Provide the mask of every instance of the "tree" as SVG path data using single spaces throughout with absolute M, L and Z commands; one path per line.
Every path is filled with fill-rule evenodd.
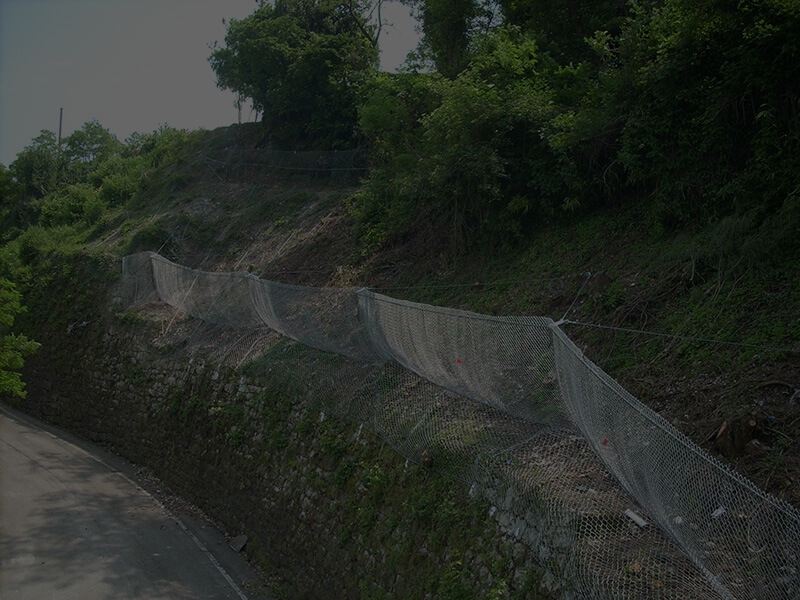
M 11 230 L 24 225 L 26 221 L 24 217 L 24 206 L 21 202 L 22 196 L 22 191 L 21 186 L 13 179 L 13 173 L 0 163 L 0 228 L 3 232 L 0 236 L 1 242 Z
M 10 168 L 16 181 L 22 186 L 22 194 L 29 197 L 42 198 L 51 192 L 56 190 L 60 182 L 64 164 L 59 149 L 55 133 L 48 130 L 42 130 L 39 136 L 33 139 L 31 144 L 18 154 L 16 160 L 10 164 Z
M 627 12 L 628 0 L 564 0 L 557 2 L 550 0 L 499 0 L 507 23 L 518 26 L 535 35 L 542 49 L 551 53 L 555 59 L 564 64 L 585 60 L 591 57 L 591 50 L 585 39 L 599 30 L 617 33 Z
M 83 182 L 97 166 L 114 155 L 120 153 L 124 146 L 109 130 L 105 128 L 95 119 L 87 122 L 79 129 L 66 138 L 64 144 L 64 152 L 69 165 L 70 178 L 75 182 Z
M 418 57 L 448 79 L 453 79 L 467 67 L 474 56 L 474 41 L 502 23 L 500 4 L 495 0 L 406 0 L 416 11 L 417 18 L 420 22 L 423 35 L 417 50 Z
M 13 283 L 5 279 L 0 279 L 0 394 L 9 394 L 23 399 L 27 393 L 24 389 L 24 383 L 19 372 L 14 371 L 24 366 L 24 357 L 32 354 L 39 348 L 40 344 L 20 334 L 16 335 L 8 331 L 13 324 L 16 315 L 24 310 L 20 302 L 21 296 Z
M 123 144 L 97 121 L 91 120 L 63 140 L 60 148 L 55 133 L 45 129 L 21 152 L 10 166 L 14 178 L 22 187 L 22 196 L 29 198 L 40 199 L 54 192 L 66 183 L 85 182 L 88 176 L 98 165 L 123 149 Z
M 661 221 L 672 227 L 686 222 L 713 221 L 734 214 L 754 213 L 756 221 L 800 197 L 800 65 L 797 58 L 800 35 L 800 3 L 784 0 L 767 0 L 755 3 L 737 3 L 724 0 L 665 0 L 663 7 L 643 13 L 633 24 L 638 40 L 624 60 L 637 65 L 625 95 L 633 100 L 620 139 L 619 161 L 626 169 L 629 180 L 650 188 L 661 207 Z
M 550 142 L 551 121 L 560 113 L 553 94 L 538 71 L 540 66 L 536 42 L 513 27 L 504 27 L 474 40 L 474 53 L 469 66 L 451 80 L 437 74 L 405 74 L 381 77 L 372 87 L 372 93 L 362 109 L 362 128 L 374 139 L 375 160 L 355 210 L 363 236 L 371 243 L 382 243 L 399 234 L 422 214 L 427 222 L 435 222 L 452 243 L 502 241 L 512 242 L 543 220 L 558 214 L 570 194 L 574 168 L 568 156 Z
M 351 144 L 356 136 L 357 111 L 362 85 L 378 70 L 377 25 L 368 24 L 368 7 L 354 0 L 344 3 L 328 0 L 277 0 L 274 6 L 263 3 L 250 17 L 229 21 L 224 47 L 215 46 L 209 60 L 217 76 L 217 87 L 231 90 L 240 98 L 251 98 L 255 110 L 263 113 L 263 122 L 273 141 L 280 146 L 307 146 L 328 149 Z
M 455 78 L 467 65 L 471 23 L 478 13 L 478 6 L 476 0 L 424 0 L 421 4 L 421 15 L 423 35 L 423 48 L 429 52 L 438 72 L 448 78 Z
M 2 164 L 0 164 L 0 210 L 9 203 L 14 201 L 19 195 L 19 184 L 13 180 L 12 173 Z

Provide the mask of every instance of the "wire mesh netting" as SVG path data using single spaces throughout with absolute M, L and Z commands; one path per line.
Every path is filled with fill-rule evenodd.
M 217 154 L 216 159 L 205 155 L 201 156 L 218 173 L 233 177 L 239 177 L 244 172 L 299 172 L 321 176 L 337 176 L 357 175 L 366 170 L 366 151 L 359 149 L 332 151 L 291 151 L 271 149 L 249 149 L 230 147 Z
M 319 408 L 365 425 L 408 458 L 440 470 L 470 485 L 470 493 L 482 494 L 492 503 L 499 523 L 517 539 L 533 548 L 551 581 L 550 588 L 572 598 L 683 598 L 774 599 L 800 598 L 800 513 L 793 507 L 769 495 L 713 458 L 640 402 L 584 356 L 552 319 L 541 317 L 496 317 L 398 300 L 364 289 L 307 288 L 265 281 L 248 274 L 203 272 L 177 265 L 151 252 L 124 257 L 119 300 L 126 306 L 161 301 L 204 322 L 230 329 L 230 343 L 218 345 L 216 358 L 239 364 L 269 351 L 272 370 L 296 370 Z M 282 336 L 292 339 L 292 352 L 273 352 Z

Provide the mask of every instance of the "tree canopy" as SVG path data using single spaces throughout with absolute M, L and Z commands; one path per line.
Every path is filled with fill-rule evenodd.
M 800 5 L 794 0 L 735 2 L 731 0 L 568 0 L 558 3 L 535 0 L 407 0 L 419 17 L 422 36 L 417 63 L 409 63 L 401 74 L 377 72 L 380 0 L 276 0 L 273 5 L 262 1 L 250 17 L 229 21 L 224 46 L 215 46 L 209 58 L 219 86 L 251 100 L 260 113 L 271 144 L 279 148 L 331 150 L 361 144 L 372 147 L 371 167 L 354 207 L 362 234 L 379 244 L 419 223 L 434 219 L 459 241 L 514 244 L 544 224 L 614 204 L 635 203 L 642 208 L 650 231 L 666 232 L 695 225 L 732 224 L 754 240 L 753 251 L 764 252 L 788 242 L 800 219 Z M 98 214 L 133 197 L 139 174 L 169 148 L 168 135 L 137 139 L 125 147 L 96 122 L 89 122 L 58 146 L 53 132 L 43 131 L 2 175 L 2 217 L 5 232 L 38 221 L 46 225 L 94 224 Z
M 14 239 L 30 226 L 95 226 L 108 211 L 131 201 L 146 185 L 145 173 L 173 159 L 176 152 L 185 152 L 184 146 L 191 137 L 188 133 L 164 126 L 149 134 L 133 134 L 124 144 L 99 123 L 93 119 L 62 140 L 60 147 L 54 132 L 44 130 L 20 153 L 7 169 L 0 164 L 0 243 Z
M 61 184 L 64 161 L 58 146 L 56 135 L 52 131 L 42 130 L 39 136 L 33 139 L 31 144 L 18 154 L 16 160 L 9 166 L 16 180 L 22 187 L 22 194 L 36 198 L 41 198 L 53 191 Z
M 794 0 L 766 0 L 751 3 L 726 0 L 569 0 L 559 3 L 536 0 L 415 0 L 423 31 L 421 51 L 434 71 L 383 76 L 369 87 L 360 113 L 362 126 L 373 142 L 377 157 L 356 208 L 364 233 L 376 240 L 387 239 L 423 214 L 438 214 L 460 238 L 510 241 L 521 238 L 541 223 L 605 205 L 634 201 L 646 208 L 653 232 L 700 224 L 729 222 L 768 244 L 753 244 L 757 251 L 789 242 L 792 227 L 800 225 L 800 5 Z
M 328 0 L 277 0 L 274 5 L 263 3 L 249 18 L 229 21 L 224 46 L 214 48 L 209 60 L 217 76 L 217 85 L 252 101 L 254 108 L 263 114 L 263 121 L 274 143 L 282 147 L 301 146 L 332 149 L 352 144 L 356 136 L 357 111 L 362 87 L 377 69 L 377 25 L 368 24 L 369 7 L 354 0 L 345 3 Z

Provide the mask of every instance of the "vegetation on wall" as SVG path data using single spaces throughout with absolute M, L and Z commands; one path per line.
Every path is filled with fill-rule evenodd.
M 29 339 L 24 334 L 15 334 L 7 330 L 14 324 L 15 317 L 25 309 L 20 302 L 21 296 L 13 283 L 5 279 L 0 279 L 0 393 L 18 397 L 25 397 L 26 393 L 20 374 L 17 370 L 23 367 L 25 357 L 34 353 L 41 344 Z

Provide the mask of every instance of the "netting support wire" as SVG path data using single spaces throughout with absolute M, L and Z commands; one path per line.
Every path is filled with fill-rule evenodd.
M 209 251 L 197 269 L 197 273 L 191 284 L 183 297 L 182 304 L 185 302 L 199 278 L 202 273 L 202 268 L 208 258 L 212 253 Z M 170 329 L 175 319 L 180 311 L 180 309 L 176 309 L 165 330 L 163 331 L 162 336 L 166 335 Z
M 442 284 L 434 284 L 410 286 L 369 286 L 365 288 L 372 291 L 383 290 L 406 290 L 429 289 L 461 288 L 472 287 L 487 287 L 505 285 L 511 285 L 523 283 L 544 282 L 563 281 L 577 275 L 577 274 L 558 277 L 538 278 L 526 278 L 510 280 L 502 280 L 483 282 L 464 283 Z M 412 263 L 403 263 L 403 266 Z M 393 268 L 391 266 L 383 268 Z M 587 274 L 583 271 L 582 275 Z
M 257 275 L 258 279 L 262 275 L 277 258 L 280 254 L 285 246 L 293 239 L 297 232 L 295 229 L 292 233 L 284 242 L 264 267 Z
M 193 331 L 189 334 L 188 338 L 192 338 L 199 328 L 206 315 L 212 310 L 221 294 L 217 294 L 213 299 L 206 313 Z M 256 244 L 257 239 L 243 254 L 236 264 L 233 270 L 236 270 L 240 264 Z M 203 260 L 203 264 L 211 255 L 210 250 Z M 244 278 L 253 277 L 252 273 L 246 272 Z M 264 226 L 259 231 L 259 235 L 264 230 Z M 192 285 L 194 285 L 193 281 Z
M 161 250 L 165 247 L 168 242 L 173 239 L 173 235 L 175 232 L 180 226 L 180 224 L 177 224 L 169 233 L 165 240 L 156 252 L 156 254 L 160 254 Z M 188 228 L 188 224 L 187 222 L 187 226 Z M 184 233 L 185 235 L 185 230 Z
M 266 333 L 265 335 L 259 336 L 254 341 L 249 349 L 242 358 L 239 362 L 236 367 L 237 369 L 241 367 L 253 351 L 258 343 L 262 340 L 269 336 Z M 274 330 L 269 330 L 272 331 L 274 334 Z
M 678 339 L 693 342 L 709 343 L 741 347 L 770 351 L 794 353 L 800 353 L 800 349 L 759 345 L 740 342 L 734 342 L 708 338 L 702 338 L 677 334 L 672 334 L 635 329 L 581 322 L 561 318 L 555 325 L 565 324 L 583 326 L 629 333 L 649 335 L 653 336 Z
M 559 324 L 565 321 L 568 314 L 572 309 L 585 288 L 592 276 L 592 272 L 588 271 L 584 273 L 585 275 L 585 279 L 575 297 L 570 305 L 567 309 L 559 322 Z
M 254 243 L 251 247 L 246 250 L 234 266 L 233 271 L 237 271 L 241 263 L 246 257 L 249 253 L 252 248 L 255 244 L 255 241 Z
M 253 242 L 247 250 L 243 254 L 239 259 L 234 266 L 233 270 L 237 271 L 240 265 L 243 261 L 245 257 L 249 254 L 260 240 L 260 237 L 266 227 L 267 226 L 262 226 L 254 237 L 255 238 Z
M 544 427 L 532 435 L 522 440 L 515 443 L 510 446 L 498 448 L 495 451 L 488 454 L 488 458 L 500 458 L 502 455 L 507 454 L 528 443 L 542 436 L 551 434 L 554 432 L 564 432 L 572 435 L 576 435 L 575 431 L 560 427 Z M 478 460 L 481 457 L 476 457 L 476 464 Z
M 215 170 L 210 163 L 208 158 L 201 153 L 200 152 L 200 157 L 201 157 L 212 172 L 220 181 L 224 181 L 222 177 Z
M 262 167 L 270 169 L 279 169 L 295 171 L 337 172 L 346 171 L 344 172 L 364 171 L 368 171 L 368 167 L 298 167 L 284 166 L 266 163 L 235 162 L 231 161 L 226 162 L 207 157 L 201 154 L 200 156 L 205 160 L 209 167 L 216 173 L 209 163 L 212 162 L 223 165 L 228 165 L 233 164 L 240 166 Z

